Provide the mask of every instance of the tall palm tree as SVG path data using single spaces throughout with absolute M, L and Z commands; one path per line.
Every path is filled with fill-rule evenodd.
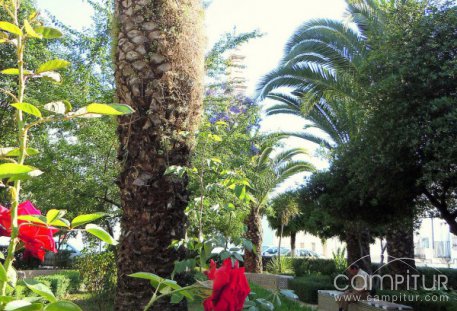
M 330 149 L 346 144 L 357 137 L 366 119 L 366 109 L 361 109 L 362 102 L 367 96 L 366 91 L 370 83 L 360 74 L 370 50 L 370 42 L 383 33 L 385 17 L 385 10 L 388 6 L 402 4 L 403 0 L 394 1 L 378 0 L 347 0 L 347 23 L 323 19 L 309 21 L 299 28 L 286 45 L 285 55 L 278 68 L 265 76 L 260 85 L 260 99 L 267 97 L 277 102 L 266 111 L 269 115 L 285 113 L 304 117 L 311 123 L 305 127 L 304 132 L 294 133 L 281 133 L 282 136 L 294 136 L 318 143 Z M 399 225 L 389 229 L 390 241 L 387 245 L 389 254 L 395 257 L 407 257 L 411 254 L 412 243 L 406 246 L 404 241 L 412 241 L 412 227 Z M 366 230 L 361 229 L 359 233 L 347 235 L 347 243 L 353 245 L 348 248 L 348 257 L 361 257 L 349 254 L 349 249 L 363 249 L 354 240 L 354 236 L 366 236 Z M 315 135 L 312 129 L 319 129 L 328 136 Z M 401 236 L 408 237 L 402 240 Z
M 317 143 L 329 149 L 346 144 L 357 137 L 366 119 L 365 109 L 361 109 L 369 81 L 364 81 L 361 72 L 370 50 L 370 37 L 382 31 L 383 12 L 382 7 L 387 4 L 382 0 L 347 0 L 347 23 L 325 19 L 312 20 L 305 23 L 294 33 L 286 45 L 285 54 L 278 67 L 264 77 L 259 86 L 259 99 L 270 98 L 276 103 L 267 109 L 267 115 L 286 114 L 304 117 L 309 123 L 302 132 L 293 133 L 289 132 L 278 133 L 283 137 L 296 136 Z M 360 234 L 348 234 L 346 243 L 355 247 L 348 247 L 348 250 L 368 249 L 370 239 L 356 241 L 358 236 L 365 237 L 366 230 L 361 229 Z M 349 257 L 361 257 L 365 254 L 352 254 L 348 253 Z
M 246 238 L 252 242 L 255 248 L 255 251 L 246 251 L 244 264 L 247 272 L 260 273 L 262 270 L 262 259 L 261 255 L 262 237 L 262 227 L 261 218 L 268 203 L 269 196 L 276 187 L 289 178 L 299 173 L 306 172 L 311 172 L 315 170 L 314 166 L 306 160 L 296 159 L 297 156 L 308 156 L 307 150 L 300 148 L 296 148 L 283 151 L 273 156 L 272 155 L 274 148 L 266 145 L 258 155 L 254 157 L 252 170 L 246 172 L 251 185 L 250 193 L 253 198 L 250 207 L 250 212 L 246 221 L 247 227 Z
M 179 2 L 160 0 L 115 0 L 115 74 L 118 100 L 133 107 L 136 112 L 130 117 L 120 119 L 118 130 L 120 145 L 118 156 L 122 168 L 118 183 L 120 188 L 123 213 L 121 224 L 122 229 L 117 259 L 118 269 L 118 280 L 116 300 L 116 310 L 142 310 L 152 295 L 152 290 L 148 283 L 127 276 L 132 273 L 142 271 L 155 273 L 164 277 L 170 276 L 174 262 L 181 255 L 169 246 L 172 241 L 184 238 L 186 227 L 185 209 L 188 201 L 187 178 L 163 174 L 169 165 L 188 166 L 192 141 L 187 138 L 197 128 L 202 108 L 203 46 L 202 8 L 199 0 L 183 0 Z M 154 310 L 186 310 L 185 303 L 173 305 L 164 300 L 154 306 Z

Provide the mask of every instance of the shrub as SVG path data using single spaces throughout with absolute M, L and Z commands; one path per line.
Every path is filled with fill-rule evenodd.
M 294 278 L 293 280 L 289 280 L 289 288 L 293 290 L 298 296 L 301 301 L 312 304 L 317 304 L 318 300 L 318 290 L 330 290 L 335 289 L 332 280 L 330 276 L 322 275 L 309 275 L 305 277 Z
M 40 276 L 33 278 L 37 281 L 46 285 L 50 288 L 57 298 L 61 298 L 68 294 L 69 293 L 70 279 L 67 277 L 63 275 L 55 274 L 57 275 Z
M 99 310 L 108 310 L 107 307 L 114 298 L 115 289 L 117 280 L 117 271 L 116 267 L 115 256 L 112 251 L 106 251 L 101 253 L 90 253 L 78 258 L 76 264 L 81 276 L 83 286 L 88 292 L 92 294 L 92 298 Z
M 68 289 L 69 293 L 75 293 L 79 291 L 81 286 L 81 279 L 79 271 L 73 270 L 70 270 L 66 271 L 60 272 L 56 275 L 61 275 L 69 279 L 69 285 Z
M 314 274 L 333 275 L 337 273 L 337 269 L 334 261 L 329 259 L 300 258 L 294 258 L 292 263 L 295 276 L 305 276 L 310 274 Z
M 80 279 L 78 271 L 66 271 L 55 274 L 49 275 L 38 276 L 33 279 L 45 285 L 50 288 L 57 298 L 61 298 L 64 297 L 70 293 L 75 292 L 80 288 Z M 14 290 L 14 296 L 17 298 L 22 298 L 30 296 L 38 296 L 35 294 L 25 286 L 24 281 L 18 281 L 15 289 Z
M 271 261 L 269 261 L 266 268 L 267 272 L 274 274 L 293 274 L 292 258 L 283 256 L 279 257 L 275 256 Z M 280 269 L 280 265 L 281 267 L 281 272 Z

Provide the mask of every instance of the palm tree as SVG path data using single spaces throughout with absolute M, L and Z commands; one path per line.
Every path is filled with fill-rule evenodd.
M 285 54 L 278 68 L 265 76 L 259 85 L 259 99 L 270 98 L 276 103 L 267 109 L 267 115 L 286 114 L 304 117 L 308 122 L 303 131 L 297 133 L 285 132 L 277 134 L 281 137 L 295 136 L 321 145 L 329 149 L 344 145 L 357 138 L 366 118 L 365 111 L 362 107 L 368 81 L 363 80 L 361 71 L 370 49 L 369 36 L 378 33 L 382 28 L 382 19 L 381 0 L 347 0 L 348 9 L 347 14 L 348 21 L 354 23 L 355 27 L 336 21 L 325 19 L 312 20 L 303 24 L 292 36 L 286 45 Z M 356 246 L 347 248 L 355 251 L 369 247 L 369 239 L 356 241 L 358 236 L 367 236 L 362 228 L 360 233 L 347 235 L 347 244 Z M 361 258 L 362 253 L 351 254 L 347 256 Z M 351 228 L 358 228 L 355 224 Z
M 270 194 L 275 188 L 287 179 L 299 173 L 306 172 L 311 172 L 315 170 L 314 166 L 307 161 L 294 159 L 298 156 L 308 156 L 308 151 L 302 148 L 296 148 L 283 151 L 272 157 L 274 148 L 270 146 L 265 146 L 259 154 L 253 158 L 253 168 L 246 173 L 251 185 L 250 193 L 253 199 L 250 205 L 250 212 L 246 221 L 247 227 L 246 238 L 253 243 L 255 250 L 251 251 L 246 250 L 245 259 L 245 267 L 247 272 L 259 273 L 262 272 L 262 259 L 260 251 L 262 244 L 262 229 L 261 218 L 267 206 Z
M 178 4 L 172 1 L 155 1 L 147 0 L 127 1 L 115 0 L 114 42 L 115 46 L 115 73 L 118 100 L 133 107 L 136 112 L 131 117 L 121 118 L 118 128 L 120 143 L 118 158 L 122 166 L 118 184 L 120 188 L 122 209 L 120 246 L 117 253 L 118 279 L 116 301 L 116 310 L 142 310 L 152 295 L 151 285 L 127 276 L 132 273 L 142 271 L 154 273 L 164 277 L 170 277 L 174 263 L 180 256 L 179 252 L 169 247 L 172 241 L 184 238 L 187 220 L 184 211 L 188 202 L 187 177 L 164 175 L 166 168 L 171 165 L 188 166 L 192 141 L 187 138 L 198 126 L 202 104 L 202 80 L 204 68 L 202 10 L 200 0 L 183 0 Z M 186 310 L 185 302 L 174 305 L 165 300 L 154 306 L 154 310 Z
M 282 239 L 285 233 L 285 229 L 293 219 L 297 217 L 300 213 L 298 205 L 298 193 L 292 191 L 288 191 L 279 195 L 272 200 L 270 209 L 267 216 L 269 223 L 272 227 L 277 229 L 276 235 L 279 236 L 278 253 L 279 273 L 281 273 L 281 249 Z M 291 239 L 291 256 L 293 257 L 295 254 L 295 246 L 292 242 L 292 236 Z M 293 234 L 290 230 L 286 230 L 289 236 Z
M 268 98 L 275 100 L 276 104 L 267 110 L 267 114 L 271 115 L 285 113 L 304 117 L 310 122 L 301 133 L 279 133 L 281 137 L 293 136 L 300 137 L 319 144 L 330 149 L 346 144 L 356 139 L 365 122 L 367 110 L 363 108 L 363 100 L 368 97 L 366 91 L 370 84 L 361 73 L 371 47 L 370 40 L 374 40 L 383 33 L 385 16 L 384 12 L 388 6 L 400 4 L 405 1 L 363 0 L 347 0 L 347 24 L 325 19 L 320 19 L 307 22 L 297 30 L 286 45 L 285 54 L 278 68 L 263 78 L 259 88 L 259 99 Z M 391 239 L 388 251 L 392 256 L 399 257 L 409 256 L 413 245 L 406 247 L 404 241 L 412 241 L 412 228 L 397 225 L 389 235 Z M 346 238 L 353 247 L 348 247 L 348 257 L 361 257 L 349 254 L 351 249 L 357 250 L 362 248 L 354 241 L 354 233 Z M 314 134 L 313 129 L 317 129 L 326 134 L 326 136 Z M 366 236 L 366 230 L 362 229 L 355 236 Z M 402 240 L 396 237 L 408 237 Z

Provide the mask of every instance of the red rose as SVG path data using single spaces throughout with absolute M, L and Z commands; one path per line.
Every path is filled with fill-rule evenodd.
M 50 251 L 57 252 L 53 236 L 58 230 L 52 227 L 48 227 L 41 224 L 29 224 L 28 222 L 19 220 L 18 222 L 19 226 L 19 238 L 24 244 L 25 250 L 24 257 L 33 256 L 43 261 L 46 251 Z M 0 205 L 0 236 L 11 236 L 11 217 L 10 210 Z M 18 215 L 41 215 L 40 210 L 36 209 L 30 201 L 22 202 L 18 207 Z
M 218 269 L 216 269 L 216 265 L 212 259 L 210 263 L 210 268 L 207 274 L 208 278 L 213 281 L 213 291 L 211 296 L 203 302 L 204 311 L 242 311 L 246 298 L 250 292 L 250 288 L 244 273 L 246 269 L 238 267 L 238 262 L 236 262 L 234 267 L 232 267 L 232 262 L 230 258 L 224 261 L 222 266 Z

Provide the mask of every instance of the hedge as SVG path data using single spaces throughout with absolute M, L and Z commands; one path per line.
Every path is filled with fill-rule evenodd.
M 323 275 L 310 275 L 305 277 L 299 277 L 289 280 L 289 288 L 293 290 L 298 296 L 301 301 L 312 304 L 317 304 L 318 300 L 318 290 L 335 290 L 331 277 Z
M 319 274 L 333 276 L 338 273 L 336 266 L 333 260 L 329 259 L 300 258 L 294 258 L 292 262 L 294 275 L 298 277 L 314 274 Z M 452 289 L 457 290 L 457 269 L 444 268 L 417 267 L 417 269 L 425 278 L 425 284 L 427 288 L 432 287 L 434 282 L 433 275 L 446 275 L 448 278 L 448 289 Z M 372 271 L 376 271 L 379 267 L 379 264 L 372 264 Z M 382 273 L 388 273 L 387 269 L 383 269 Z
M 81 283 L 79 273 L 78 271 L 67 271 L 63 272 L 60 272 L 56 274 L 39 276 L 32 278 L 35 280 L 45 285 L 50 288 L 57 298 L 61 298 L 65 296 L 70 293 L 74 293 L 78 291 L 80 287 Z M 23 280 L 19 280 L 14 290 L 14 294 L 16 298 L 22 298 L 32 296 L 37 296 L 33 292 L 28 289 Z
M 299 277 L 311 274 L 334 275 L 338 272 L 334 261 L 330 259 L 325 259 L 303 258 L 294 258 L 292 262 L 293 268 L 295 275 Z

